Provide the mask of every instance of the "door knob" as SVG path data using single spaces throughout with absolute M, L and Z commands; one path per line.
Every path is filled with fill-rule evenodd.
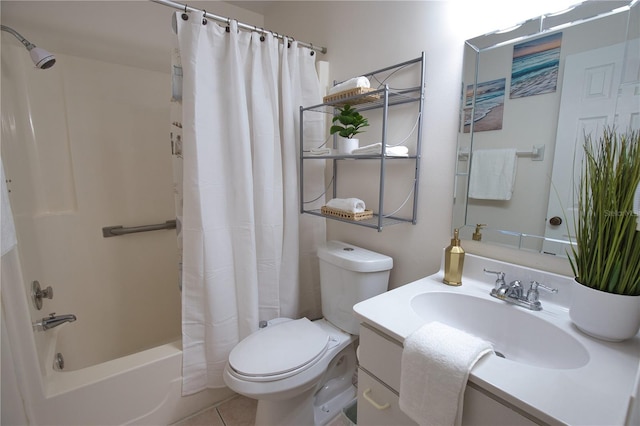
M 549 221 L 550 225 L 555 226 L 561 225 L 563 221 L 561 220 L 563 219 L 557 216 L 553 216 Z

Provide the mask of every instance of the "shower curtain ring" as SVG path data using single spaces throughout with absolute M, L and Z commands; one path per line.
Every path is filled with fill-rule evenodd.
M 206 10 L 203 10 L 203 14 L 202 23 L 203 25 L 207 25 L 206 12 Z
M 189 19 L 187 12 L 187 7 L 188 7 L 186 3 L 185 6 L 185 7 L 183 12 L 181 16 L 182 19 L 185 20 L 185 21 Z
M 231 18 L 227 18 L 227 25 L 225 29 L 226 32 L 229 33 L 230 33 L 230 28 Z
M 310 43 L 310 47 L 311 51 L 310 52 L 310 56 L 314 56 L 315 54 L 314 47 L 313 49 L 313 45 L 314 44 Z

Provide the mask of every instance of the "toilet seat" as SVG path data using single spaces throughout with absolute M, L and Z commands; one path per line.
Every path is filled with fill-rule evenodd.
M 230 352 L 229 359 L 230 372 L 240 378 L 250 381 L 266 381 L 279 380 L 295 375 L 313 365 L 326 353 L 332 340 L 329 334 L 306 318 L 296 320 L 286 321 L 255 332 L 244 339 Z

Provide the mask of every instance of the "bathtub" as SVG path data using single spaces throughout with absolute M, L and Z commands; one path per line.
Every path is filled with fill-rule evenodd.
M 46 414 L 47 424 L 54 425 L 168 425 L 234 395 L 229 389 L 208 390 L 184 397 L 181 396 L 181 371 L 182 355 L 181 340 L 92 366 L 68 372 L 50 369 L 44 378 L 45 398 L 43 409 Z
M 167 425 L 234 395 L 229 389 L 209 390 L 186 397 L 181 397 L 181 369 L 180 314 L 175 231 L 165 230 L 104 239 L 100 228 L 109 225 L 139 225 L 160 223 L 175 216 L 171 159 L 168 147 L 169 108 L 164 89 L 169 87 L 170 75 L 57 53 L 59 63 L 49 71 L 35 70 L 22 46 L 2 37 L 2 158 L 7 178 L 12 180 L 11 205 L 18 235 L 18 247 L 2 257 L 2 346 L 2 425 Z M 77 315 L 77 320 L 46 331 L 34 331 L 32 324 L 52 313 Z M 30 299 L 32 281 L 54 288 L 54 298 L 44 300 L 42 310 L 37 310 Z M 66 368 L 60 371 L 53 368 L 55 353 L 63 352 Z

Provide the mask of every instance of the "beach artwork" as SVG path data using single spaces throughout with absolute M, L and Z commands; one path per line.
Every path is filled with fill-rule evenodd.
M 557 33 L 548 36 L 514 45 L 512 68 L 510 98 L 513 99 L 537 95 L 556 91 L 562 38 L 562 33 Z
M 506 79 L 504 78 L 478 84 L 476 94 L 475 111 L 473 119 L 473 132 L 484 131 L 498 130 L 502 129 Z M 471 117 L 473 94 L 473 85 L 468 85 L 466 91 L 464 117 L 464 133 L 469 133 L 472 119 Z

